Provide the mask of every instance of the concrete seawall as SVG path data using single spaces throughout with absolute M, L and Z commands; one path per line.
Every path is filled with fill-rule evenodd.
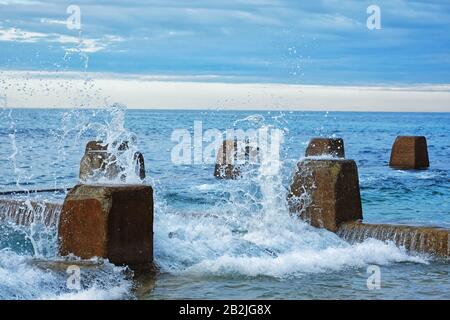
M 21 225 L 29 225 L 35 222 L 40 222 L 50 227 L 56 226 L 62 208 L 62 204 L 58 204 L 45 202 L 37 202 L 20 200 L 0 199 L 0 222 L 5 222 L 9 221 Z
M 0 199 L 0 222 L 9 221 L 22 225 L 29 225 L 37 221 L 52 227 L 58 226 L 60 256 L 73 254 L 86 260 L 94 256 L 108 258 L 112 263 L 147 267 L 153 263 L 153 190 L 150 186 L 125 184 L 117 185 L 80 184 L 71 189 L 67 195 L 63 205 L 54 203 Z M 442 257 L 450 257 L 450 230 L 441 228 L 380 224 L 362 224 L 363 215 L 360 192 L 358 168 L 354 160 L 344 159 L 344 141 L 338 138 L 316 138 L 311 141 L 307 155 L 331 155 L 331 159 L 306 158 L 298 163 L 289 190 L 287 201 L 290 213 L 298 216 L 313 226 L 319 228 L 325 228 L 351 243 L 361 242 L 369 238 L 395 242 L 396 246 L 404 247 L 409 251 L 426 253 Z M 247 163 L 257 155 L 258 149 L 232 141 L 224 141 L 222 149 L 218 152 L 215 176 L 222 179 L 235 179 L 239 174 L 239 167 L 234 165 L 232 160 L 237 160 L 237 154 L 241 153 Z M 419 142 L 426 146 L 424 137 L 401 137 L 397 140 L 397 151 L 393 152 L 413 158 L 415 165 Z M 92 165 L 88 171 L 107 170 L 103 165 L 90 160 L 84 164 Z M 97 152 L 98 142 L 90 142 L 86 150 Z M 144 173 L 143 156 L 139 172 Z M 419 147 L 423 154 L 427 150 Z
M 450 230 L 441 228 L 431 227 L 421 227 L 401 225 L 377 224 L 367 224 L 359 222 L 347 222 L 340 225 L 335 233 L 345 240 L 351 243 L 361 242 L 369 238 L 373 238 L 384 241 L 392 241 L 398 246 L 404 247 L 409 251 L 425 253 L 443 257 L 450 257 Z
M 334 159 L 310 159 L 306 158 L 297 164 L 296 170 L 293 176 L 287 199 L 290 213 L 295 214 L 313 226 L 334 232 L 349 243 L 361 242 L 369 238 L 373 238 L 384 241 L 393 241 L 397 246 L 404 247 L 409 251 L 426 253 L 442 257 L 450 257 L 449 242 L 450 230 L 442 228 L 381 224 L 368 224 L 362 223 L 363 217 L 357 166 L 354 160 Z M 425 137 L 398 137 L 394 146 L 390 163 L 403 168 L 415 169 L 429 166 Z M 322 139 L 316 141 L 313 139 L 310 144 L 319 150 L 315 153 L 333 155 L 333 146 L 340 144 L 343 153 L 343 141 L 334 139 Z

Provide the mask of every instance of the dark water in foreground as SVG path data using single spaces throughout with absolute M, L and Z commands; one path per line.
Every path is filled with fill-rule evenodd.
M 358 163 L 365 221 L 450 227 L 450 127 L 450 114 L 401 113 L 222 112 L 208 111 L 142 111 L 132 110 L 125 113 L 125 127 L 136 134 L 140 151 L 145 155 L 148 182 L 154 186 L 156 202 L 155 215 L 155 260 L 160 268 L 155 280 L 146 282 L 147 289 L 136 296 L 133 285 L 122 269 L 106 264 L 101 267 L 81 270 L 82 290 L 71 290 L 66 287 L 67 275 L 63 270 L 38 266 L 35 259 L 56 260 L 56 231 L 40 225 L 25 228 L 6 224 L 0 225 L 0 298 L 36 299 L 45 298 L 109 298 L 116 299 L 141 298 L 149 299 L 184 298 L 339 299 L 393 298 L 450 299 L 449 263 L 428 257 L 410 255 L 390 244 L 372 240 L 356 245 L 349 245 L 327 231 L 314 229 L 288 216 L 285 204 L 285 195 L 295 164 L 303 155 L 309 138 L 316 136 L 336 136 L 344 138 L 347 158 L 355 159 Z M 117 116 L 108 111 L 20 110 L 0 110 L 0 191 L 60 187 L 69 187 L 77 183 L 79 163 L 87 141 L 117 129 Z M 284 130 L 284 140 L 280 152 L 281 165 L 275 176 L 257 172 L 244 181 L 219 181 L 212 176 L 213 164 L 175 165 L 171 160 L 171 152 L 176 143 L 170 140 L 174 129 L 187 129 L 193 134 L 194 121 L 202 121 L 203 130 L 232 128 L 247 129 L 267 126 Z M 428 139 L 431 169 L 423 171 L 395 171 L 387 166 L 391 147 L 396 135 L 425 135 Z M 369 275 L 367 267 L 379 265 L 381 273 L 381 290 L 368 290 L 366 283 Z M 64 194 L 41 194 L 22 197 L 62 201 Z

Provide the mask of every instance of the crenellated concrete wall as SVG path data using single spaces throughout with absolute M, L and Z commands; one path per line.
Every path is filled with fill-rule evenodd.
M 62 205 L 58 204 L 0 199 L 0 221 L 11 221 L 18 224 L 29 225 L 34 222 L 41 222 L 49 226 L 57 226 L 60 241 L 59 250 L 61 256 L 73 254 L 84 259 L 95 257 L 108 258 L 112 263 L 134 267 L 151 266 L 153 261 L 153 188 L 145 185 L 92 185 L 80 184 L 71 189 Z M 315 227 L 324 228 L 333 232 L 349 242 L 361 242 L 368 238 L 390 241 L 411 251 L 427 253 L 443 257 L 450 257 L 450 230 L 441 228 L 380 224 L 366 224 L 361 222 L 363 218 L 357 165 L 354 161 L 341 158 L 331 159 L 305 159 L 299 162 L 290 187 L 287 199 L 291 214 L 295 214 Z M 219 175 L 217 166 L 227 166 L 230 157 L 235 157 L 237 145 L 234 141 L 225 141 L 219 153 L 215 176 L 232 179 L 240 172 L 231 170 L 223 176 Z M 344 156 L 343 143 L 342 139 L 333 139 L 327 142 L 323 139 L 315 142 L 313 148 L 321 155 L 328 152 L 337 157 Z M 415 167 L 418 162 L 415 151 L 423 139 L 408 139 L 402 148 L 397 148 L 397 152 L 403 148 L 413 156 Z M 97 142 L 91 142 L 87 149 L 95 151 L 98 146 Z M 250 149 L 246 145 L 244 155 L 248 156 L 258 149 Z M 101 163 L 93 167 L 103 168 Z
M 290 212 L 297 215 L 315 227 L 324 228 L 336 233 L 345 240 L 351 242 L 361 242 L 368 238 L 373 238 L 385 241 L 392 241 L 398 246 L 402 246 L 411 251 L 428 253 L 436 256 L 449 257 L 449 238 L 450 230 L 442 228 L 381 224 L 368 224 L 362 223 L 363 216 L 361 207 L 360 190 L 357 167 L 353 160 L 333 159 L 310 159 L 306 158 L 298 163 L 297 167 L 292 180 L 287 200 Z M 429 166 L 425 137 L 398 137 L 394 145 L 391 158 L 391 166 L 409 169 L 423 168 Z M 314 147 L 322 154 L 331 150 L 330 146 L 337 145 L 335 139 L 322 139 Z

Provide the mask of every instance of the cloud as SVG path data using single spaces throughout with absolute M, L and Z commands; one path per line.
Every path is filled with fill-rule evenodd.
M 41 18 L 40 21 L 41 23 L 48 24 L 67 25 L 67 20 L 61 20 L 45 18 Z
M 68 51 L 80 50 L 90 54 L 90 70 L 121 73 L 140 73 L 176 75 L 183 74 L 214 74 L 239 78 L 252 78 L 264 82 L 339 84 L 414 83 L 448 83 L 450 71 L 448 29 L 450 22 L 450 1 L 403 0 L 376 0 L 381 9 L 382 30 L 371 31 L 366 28 L 367 8 L 373 1 L 349 1 L 327 0 L 303 1 L 279 0 L 196 0 L 192 1 L 160 0 L 99 1 L 76 0 L 81 9 L 83 44 L 79 46 L 78 34 L 66 30 L 64 23 L 68 16 L 65 8 L 74 2 L 70 0 L 28 1 L 0 1 L 3 5 L 0 11 L 2 51 L 0 57 L 8 65 L 0 65 L 0 69 L 51 69 L 54 62 Z M 32 59 L 38 52 L 42 60 Z M 22 34 L 14 33 L 11 28 L 21 30 Z M 292 53 L 288 48 L 296 48 L 296 54 Z
M 0 41 L 12 42 L 35 43 L 40 42 L 57 43 L 62 45 L 68 51 L 76 51 L 90 53 L 98 52 L 105 49 L 112 44 L 124 41 L 122 37 L 110 35 L 107 35 L 100 39 L 86 38 L 53 33 L 46 33 L 27 31 L 16 28 L 11 28 L 7 29 L 0 29 Z
M 20 29 L 12 28 L 8 28 L 10 29 L 0 29 L 0 41 L 10 41 L 27 42 L 31 43 L 36 42 L 40 39 L 46 38 L 47 36 L 48 35 L 42 33 L 36 32 L 24 31 Z
M 36 5 L 40 5 L 44 3 L 44 2 L 39 1 L 27 0 L 0 0 L 0 5 L 29 5 L 27 6 Z

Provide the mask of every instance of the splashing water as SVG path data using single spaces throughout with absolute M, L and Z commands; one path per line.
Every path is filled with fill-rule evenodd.
M 126 107 L 123 105 L 115 103 L 111 106 L 109 111 L 111 115 L 111 121 L 101 128 L 95 140 L 104 141 L 104 144 L 107 145 L 107 151 L 109 155 L 107 167 L 113 164 L 122 171 L 117 176 L 118 178 L 114 180 L 106 179 L 102 176 L 97 182 L 122 183 L 142 183 L 142 180 L 139 176 L 138 164 L 135 156 L 138 151 L 137 140 L 136 135 L 124 128 L 125 118 L 124 120 Z M 121 148 L 125 143 L 126 147 L 124 151 Z
M 90 267 L 82 267 L 82 289 L 73 291 L 66 286 L 67 276 L 66 269 L 68 265 L 60 265 L 57 247 L 58 242 L 57 225 L 58 217 L 50 217 L 54 220 L 47 225 L 47 211 L 32 204 L 28 194 L 20 204 L 21 210 L 14 208 L 16 212 L 11 212 L 11 218 L 17 218 L 17 212 L 23 212 L 25 220 L 20 225 L 9 219 L 0 222 L 0 299 L 133 299 L 133 283 L 123 269 L 116 267 L 106 261 L 100 265 L 94 265 Z M 126 180 L 121 179 L 120 183 L 132 183 L 138 179 L 131 169 L 134 160 L 132 156 L 137 149 L 135 136 L 124 128 L 124 117 L 125 107 L 117 104 L 107 108 L 98 110 L 86 110 L 74 109 L 66 113 L 63 117 L 63 132 L 55 136 L 59 139 L 58 150 L 66 150 L 68 144 L 76 143 L 89 137 L 95 140 L 101 140 L 108 145 L 108 152 L 116 156 L 115 160 L 124 170 L 122 176 L 127 176 Z M 9 111 L 12 153 L 9 157 L 16 175 L 16 186 L 19 190 L 27 188 L 21 184 L 22 171 L 20 165 L 15 159 L 22 150 L 16 145 L 15 124 Z M 71 156 L 64 151 L 57 154 L 56 164 L 67 159 Z M 124 152 L 119 152 L 119 145 L 127 140 L 129 148 Z M 9 207 L 2 206 L 2 214 L 7 215 Z M 119 183 L 108 179 L 108 183 Z M 38 263 L 41 258 L 45 263 Z
M 316 229 L 289 214 L 286 204 L 287 191 L 281 177 L 286 174 L 282 162 L 273 170 L 263 170 L 267 166 L 273 167 L 271 157 L 262 157 L 259 169 L 252 168 L 242 173 L 242 179 L 225 181 L 218 180 L 210 186 L 203 185 L 195 191 L 217 195 L 218 203 L 200 212 L 184 208 L 180 210 L 172 207 L 162 199 L 161 189 L 165 186 L 156 185 L 155 222 L 155 259 L 162 272 L 177 274 L 181 276 L 193 275 L 240 276 L 253 277 L 257 276 L 286 277 L 300 277 L 305 274 L 339 270 L 376 264 L 384 265 L 393 262 L 407 261 L 427 264 L 425 257 L 408 255 L 405 250 L 397 248 L 394 244 L 370 239 L 360 244 L 351 245 L 329 231 Z M 248 117 L 242 121 L 251 120 L 253 125 L 255 117 Z M 264 127 L 263 119 L 259 118 L 257 123 Z
M 259 126 L 263 125 L 265 120 L 264 116 L 257 114 L 253 115 L 251 115 L 245 118 L 234 121 L 233 126 L 237 126 L 240 123 L 244 123 L 246 122 L 258 127 Z
M 3 123 L 9 123 L 6 137 L 11 153 L 4 159 L 0 159 L 4 163 L 8 162 L 14 174 L 16 190 L 27 191 L 20 206 L 26 206 L 19 210 L 29 219 L 23 224 L 18 224 L 10 219 L 0 219 L 0 294 L 0 299 L 53 299 L 57 298 L 68 299 L 107 299 L 134 298 L 131 292 L 133 283 L 125 276 L 123 270 L 107 263 L 83 270 L 83 288 L 75 292 L 68 289 L 66 285 L 67 275 L 64 268 L 58 267 L 57 244 L 57 215 L 51 224 L 46 224 L 46 210 L 32 205 L 29 190 L 30 186 L 34 185 L 33 174 L 27 175 L 32 169 L 31 159 L 27 155 L 34 145 L 21 145 L 17 135 L 22 128 L 17 127 L 12 110 L 5 110 L 8 106 L 6 96 L 11 85 L 3 79 L 0 95 L 0 117 Z M 90 182 L 101 183 L 143 183 L 134 169 L 136 165 L 135 153 L 137 149 L 136 136 L 124 128 L 125 107 L 117 103 L 100 109 L 92 109 L 93 98 L 99 91 L 87 74 L 89 58 L 84 50 L 85 44 L 80 30 L 78 45 L 74 48 L 67 48 L 62 64 L 55 64 L 55 73 L 66 71 L 73 58 L 79 58 L 84 68 L 84 80 L 76 95 L 71 95 L 71 101 L 74 108 L 63 114 L 61 125 L 50 133 L 51 139 L 47 142 L 56 153 L 47 164 L 49 175 L 53 176 L 54 188 L 68 188 L 74 185 L 67 180 L 70 176 L 61 173 L 62 164 L 66 163 L 72 156 L 73 145 L 83 148 L 88 139 L 101 141 L 108 146 L 107 151 L 110 155 L 108 166 L 115 164 L 121 171 L 115 181 L 100 175 L 98 180 Z M 23 94 L 25 99 L 33 99 L 34 88 L 27 86 L 28 73 L 22 81 L 13 82 Z M 68 93 L 73 84 L 69 81 L 61 81 L 57 84 Z M 7 214 L 11 206 L 2 205 L 0 218 Z M 44 259 L 49 263 L 43 266 L 36 265 L 36 259 Z M 120 150 L 122 143 L 127 143 L 128 149 Z M 44 201 L 48 195 L 44 195 L 37 200 Z M 50 90 L 48 86 L 43 84 L 42 90 Z M 17 217 L 17 212 L 10 212 L 12 217 Z
M 64 150 L 66 145 L 74 140 L 76 144 L 83 145 L 90 140 L 98 141 L 100 145 L 106 148 L 105 152 L 106 156 L 102 167 L 94 170 L 94 173 L 84 182 L 92 184 L 139 184 L 143 182 L 139 174 L 139 160 L 136 156 L 138 152 L 138 147 L 136 135 L 124 127 L 126 106 L 116 103 L 103 108 L 90 110 L 78 109 L 72 109 L 63 116 L 63 131 L 60 137 L 59 149 Z M 62 150 L 59 161 L 64 161 L 68 155 Z M 108 173 L 114 172 L 113 176 Z
M 123 269 L 114 266 L 106 261 L 99 266 L 95 265 L 89 268 L 82 267 L 83 280 L 81 289 L 75 291 L 68 288 L 66 284 L 67 279 L 66 266 L 59 266 L 57 224 L 58 216 L 51 216 L 52 222 L 48 223 L 48 211 L 31 203 L 31 196 L 28 192 L 20 204 L 12 206 L 15 211 L 9 212 L 10 206 L 4 201 L 1 207 L 3 216 L 11 213 L 11 219 L 3 219 L 0 223 L 0 299 L 128 299 L 133 298 L 133 283 Z M 61 133 L 55 134 L 58 142 L 57 150 L 65 150 L 57 153 L 57 159 L 51 164 L 58 164 L 71 156 L 65 151 L 68 145 L 79 142 L 87 137 L 104 141 L 108 146 L 108 152 L 115 156 L 114 160 L 123 171 L 120 176 L 127 178 L 113 181 L 99 179 L 98 183 L 104 182 L 111 183 L 127 183 L 142 182 L 132 169 L 135 161 L 132 157 L 137 149 L 135 135 L 124 128 L 124 117 L 125 107 L 117 104 L 107 108 L 96 110 L 73 109 L 63 115 L 63 128 Z M 16 142 L 16 126 L 10 109 L 7 116 L 11 125 L 8 129 L 12 132 L 9 136 L 12 151 L 7 160 L 11 163 L 16 177 L 16 189 L 27 191 L 27 186 L 22 184 L 21 180 L 24 175 L 21 162 L 17 161 L 17 157 L 23 151 Z M 24 220 L 20 225 L 14 221 L 19 211 L 23 213 Z M 119 153 L 119 147 L 124 141 L 128 142 L 128 149 Z M 39 259 L 44 259 L 45 265 L 39 265 Z M 38 201 L 46 201 L 44 196 Z M 65 176 L 56 175 L 58 179 Z
M 133 298 L 130 293 L 132 288 L 132 282 L 128 280 L 124 273 L 124 268 L 116 267 L 108 263 L 101 264 L 100 267 L 93 261 L 91 266 L 87 265 L 82 269 L 82 275 L 81 290 L 76 291 L 70 290 L 66 287 L 67 277 L 66 269 L 68 265 L 57 261 L 49 262 L 35 260 L 25 256 L 21 256 L 9 250 L 5 249 L 0 251 L 0 288 L 0 299 L 126 299 Z

